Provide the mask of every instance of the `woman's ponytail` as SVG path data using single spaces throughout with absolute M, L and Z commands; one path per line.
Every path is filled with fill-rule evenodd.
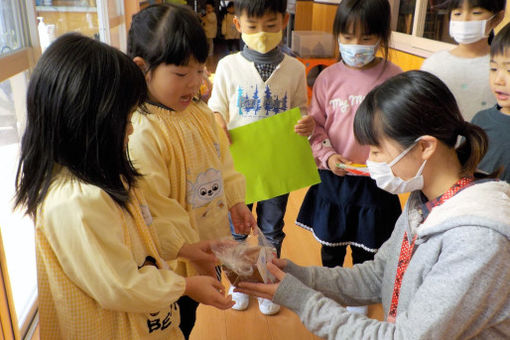
M 463 126 L 459 129 L 458 134 L 464 137 L 462 144 L 456 149 L 458 157 L 462 167 L 461 169 L 462 173 L 461 175 L 472 175 L 476 170 L 478 165 L 485 155 L 488 149 L 488 138 L 484 130 L 478 126 L 475 125 L 468 122 L 463 122 Z

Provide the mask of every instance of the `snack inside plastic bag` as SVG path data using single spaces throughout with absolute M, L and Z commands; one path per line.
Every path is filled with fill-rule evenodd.
M 212 246 L 212 250 L 216 257 L 220 260 L 223 271 L 230 282 L 233 286 L 237 286 L 239 282 L 248 282 L 271 283 L 275 282 L 275 278 L 268 270 L 266 264 L 276 257 L 276 250 L 257 227 L 248 237 L 245 241 L 240 242 L 229 240 L 221 241 Z

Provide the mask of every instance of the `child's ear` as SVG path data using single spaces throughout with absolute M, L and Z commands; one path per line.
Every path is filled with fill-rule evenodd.
M 151 80 L 150 79 L 150 72 L 148 72 L 148 66 L 144 59 L 138 56 L 137 55 L 134 59 L 133 57 L 133 62 L 138 66 L 144 75 L 147 81 Z
M 145 74 L 147 73 L 147 68 L 148 68 L 146 63 L 144 59 L 138 56 L 137 56 L 133 58 L 133 62 L 139 67 L 141 71 Z
M 505 15 L 505 11 L 499 11 L 501 12 L 497 13 L 493 19 L 493 25 L 492 29 L 495 29 L 503 20 Z
M 240 33 L 242 33 L 240 22 L 239 18 L 236 16 L 234 16 L 233 20 L 234 26 L 235 24 L 236 30 Z

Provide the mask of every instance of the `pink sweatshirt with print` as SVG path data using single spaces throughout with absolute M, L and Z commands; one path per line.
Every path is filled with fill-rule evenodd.
M 341 61 L 323 70 L 314 84 L 312 101 L 308 112 L 315 120 L 316 126 L 310 141 L 315 160 L 319 169 L 329 169 L 327 162 L 328 158 L 336 153 L 341 155 L 355 163 L 365 164 L 369 153 L 369 147 L 360 145 L 355 139 L 353 129 L 353 122 L 356 111 L 367 94 L 375 87 L 389 78 L 402 72 L 399 67 L 389 62 L 385 66 L 384 62 L 380 62 L 372 68 L 364 70 L 354 69 L 345 66 Z

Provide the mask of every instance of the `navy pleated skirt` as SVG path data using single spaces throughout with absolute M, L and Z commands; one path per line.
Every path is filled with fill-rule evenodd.
M 391 194 L 377 187 L 374 180 L 368 177 L 358 176 L 337 176 L 328 170 L 319 170 L 321 183 L 311 187 L 304 198 L 296 223 L 298 225 L 313 232 L 317 240 L 322 244 L 329 246 L 343 246 L 348 245 L 360 247 L 367 251 L 374 252 L 390 237 L 396 222 L 401 213 L 401 206 L 397 195 Z

